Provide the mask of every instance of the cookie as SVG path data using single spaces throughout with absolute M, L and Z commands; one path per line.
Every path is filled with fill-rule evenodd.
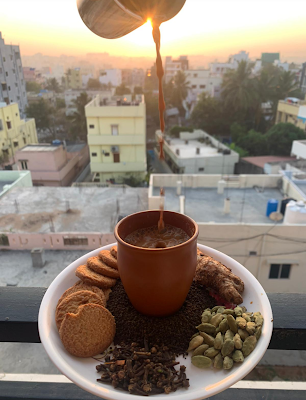
M 115 268 L 113 269 L 118 269 L 117 260 L 111 253 L 109 250 L 103 250 L 99 252 L 99 255 L 98 255 L 101 260 L 110 267 Z
M 118 270 L 115 269 L 110 267 L 103 262 L 99 257 L 89 257 L 87 261 L 87 266 L 92 270 L 102 275 L 116 279 L 119 278 L 119 274 Z
M 67 313 L 60 327 L 60 337 L 64 346 L 68 352 L 75 356 L 82 357 L 91 357 L 101 353 L 107 349 L 114 339 L 116 326 L 115 325 L 115 320 L 112 314 L 104 307 L 96 304 L 86 304 L 79 307 L 76 313 Z
M 107 289 L 103 291 L 104 293 L 105 298 L 106 302 L 108 301 L 109 297 L 109 296 L 112 291 L 111 289 Z
M 77 283 L 65 291 L 59 300 L 57 305 L 59 305 L 63 300 L 65 298 L 71 294 L 79 291 L 86 290 L 91 291 L 95 293 L 101 297 L 104 306 L 106 303 L 106 301 L 105 296 L 103 291 L 96 286 L 90 285 L 87 284 L 81 281 L 78 281 Z
M 57 328 L 60 329 L 61 324 L 64 318 L 67 313 L 76 313 L 79 306 L 90 303 L 99 305 L 103 306 L 104 304 L 100 296 L 99 296 L 93 292 L 84 290 L 73 293 L 68 296 L 60 303 L 56 309 L 55 317 Z
M 117 245 L 113 246 L 110 250 L 111 255 L 116 259 L 117 259 L 117 246 L 115 246 Z
M 77 268 L 75 273 L 77 277 L 78 277 L 84 282 L 89 285 L 98 286 L 98 287 L 103 289 L 107 289 L 114 286 L 116 283 L 116 279 L 110 278 L 97 273 L 91 270 L 88 266 L 84 265 L 82 265 Z

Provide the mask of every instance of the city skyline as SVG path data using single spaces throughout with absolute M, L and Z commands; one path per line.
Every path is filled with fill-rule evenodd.
M 175 57 L 181 54 L 202 57 L 204 65 L 213 60 L 225 61 L 230 54 L 236 53 L 243 49 L 250 53 L 250 58 L 259 58 L 262 52 L 280 52 L 282 61 L 304 62 L 306 58 L 306 53 L 303 39 L 306 34 L 306 8 L 303 0 L 292 0 L 289 7 L 289 1 L 261 0 L 244 2 L 240 0 L 235 0 L 230 3 L 223 0 L 208 2 L 197 0 L 187 0 L 186 5 L 176 17 L 161 26 L 162 38 L 162 56 L 171 55 Z M 75 0 L 30 0 L 26 2 L 19 0 L 4 0 L 0 17 L 1 31 L 6 43 L 20 44 L 22 56 L 29 56 L 39 53 L 52 56 L 63 54 L 83 57 L 88 53 L 101 53 L 106 52 L 113 56 L 155 58 L 155 49 L 151 34 L 151 26 L 147 24 L 121 39 L 109 40 L 98 37 L 85 26 L 78 14 Z

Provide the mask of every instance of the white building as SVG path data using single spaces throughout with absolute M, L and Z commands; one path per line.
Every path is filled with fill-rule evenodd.
M 82 84 L 83 87 L 86 88 L 89 80 L 92 79 L 94 79 L 94 75 L 91 73 L 87 73 L 89 74 L 81 74 Z
M 102 99 L 106 99 L 108 100 L 114 95 L 115 89 L 111 89 L 106 91 L 90 90 L 75 90 L 69 89 L 64 92 L 64 96 L 66 107 L 66 115 L 72 115 L 76 110 L 76 108 L 74 102 L 80 95 L 80 94 L 85 92 L 87 93 L 89 98 L 93 99 L 94 98 L 98 95 L 100 95 Z
M 120 69 L 103 69 L 105 70 L 100 70 L 99 75 L 99 80 L 101 84 L 103 84 L 108 85 L 110 82 L 112 86 L 116 87 L 121 85 L 122 81 L 122 74 Z
M 19 46 L 15 45 L 6 45 L 0 31 L 0 102 L 4 102 L 8 105 L 12 103 L 17 103 L 22 117 L 24 117 L 25 109 L 28 103 L 27 100 L 26 89 Z
M 177 59 L 176 60 L 171 57 L 172 56 L 167 56 L 165 59 L 164 69 L 165 73 L 165 80 L 167 84 L 170 81 L 174 78 L 178 71 L 187 71 L 189 67 L 189 63 L 188 58 L 187 56 L 181 56 Z
M 164 145 L 165 160 L 174 173 L 199 174 L 233 174 L 234 172 L 235 165 L 239 160 L 239 155 L 235 152 L 202 130 L 196 130 L 193 132 L 180 132 L 180 139 L 169 137 L 166 138 Z M 161 132 L 157 130 L 156 135 L 157 144 L 159 141 Z
M 212 97 L 219 97 L 221 92 L 222 76 L 215 76 L 211 74 L 210 70 L 198 69 L 196 70 L 189 70 L 185 71 L 186 76 L 191 91 L 197 98 L 201 93 L 205 93 Z
M 295 210 L 296 216 L 294 224 L 286 222 L 287 207 L 285 210 L 285 219 L 278 222 L 266 216 L 268 200 L 273 199 L 278 200 L 278 211 L 281 210 L 282 202 L 287 197 L 292 197 L 301 202 L 300 209 L 306 211 L 305 202 L 305 194 L 291 181 L 286 176 L 278 175 L 174 175 L 164 174 L 158 175 L 152 174 L 150 178 L 149 195 L 149 209 L 158 209 L 161 199 L 159 195 L 160 186 L 164 188 L 165 192 L 164 202 L 166 210 L 180 212 L 189 216 L 197 222 L 199 229 L 198 242 L 223 252 L 237 260 L 257 278 L 267 292 L 272 293 L 305 293 L 305 281 L 306 277 L 305 260 L 306 222 L 302 212 Z M 280 212 L 272 216 L 281 217 Z
M 240 51 L 238 54 L 230 55 L 229 59 L 227 63 L 222 63 L 218 62 L 210 63 L 210 70 L 211 74 L 221 75 L 221 76 L 230 70 L 235 69 L 237 69 L 239 62 L 244 61 L 248 62 L 249 60 L 249 54 L 244 51 Z

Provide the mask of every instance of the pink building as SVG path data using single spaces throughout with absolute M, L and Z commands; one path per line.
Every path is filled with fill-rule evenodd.
M 23 72 L 25 81 L 35 81 L 36 79 L 36 75 L 35 68 L 27 67 L 23 67 Z
M 28 145 L 16 152 L 15 156 L 16 162 L 21 170 L 27 170 L 31 171 L 33 186 L 70 186 L 71 184 L 89 162 L 89 150 L 87 144 L 77 144 L 66 146 L 61 145 L 40 144 L 36 145 Z

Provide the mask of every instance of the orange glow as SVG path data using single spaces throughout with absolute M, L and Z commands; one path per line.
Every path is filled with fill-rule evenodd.
M 282 60 L 304 62 L 306 58 L 304 38 L 306 37 L 306 7 L 301 7 L 302 2 L 298 0 L 284 1 L 284 0 L 264 2 L 265 13 L 259 5 L 258 0 L 250 0 L 244 3 L 240 0 L 208 2 L 196 0 L 188 0 L 180 13 L 171 20 L 161 25 L 162 41 L 161 46 L 162 56 L 171 55 L 175 57 L 182 55 L 199 55 L 199 62 L 191 67 L 198 67 L 216 59 L 224 62 L 229 55 L 244 49 L 250 53 L 250 57 L 260 57 L 261 52 L 280 52 Z M 155 48 L 152 38 L 151 20 L 147 21 L 144 25 L 123 38 L 115 40 L 108 40 L 101 38 L 90 31 L 82 21 L 78 13 L 75 0 L 26 0 L 3 0 L 1 5 L 0 22 L 0 29 L 7 44 L 20 44 L 22 55 L 32 55 L 39 52 L 43 54 L 58 56 L 62 54 L 84 56 L 88 53 L 108 53 L 115 56 L 148 57 L 155 58 Z

